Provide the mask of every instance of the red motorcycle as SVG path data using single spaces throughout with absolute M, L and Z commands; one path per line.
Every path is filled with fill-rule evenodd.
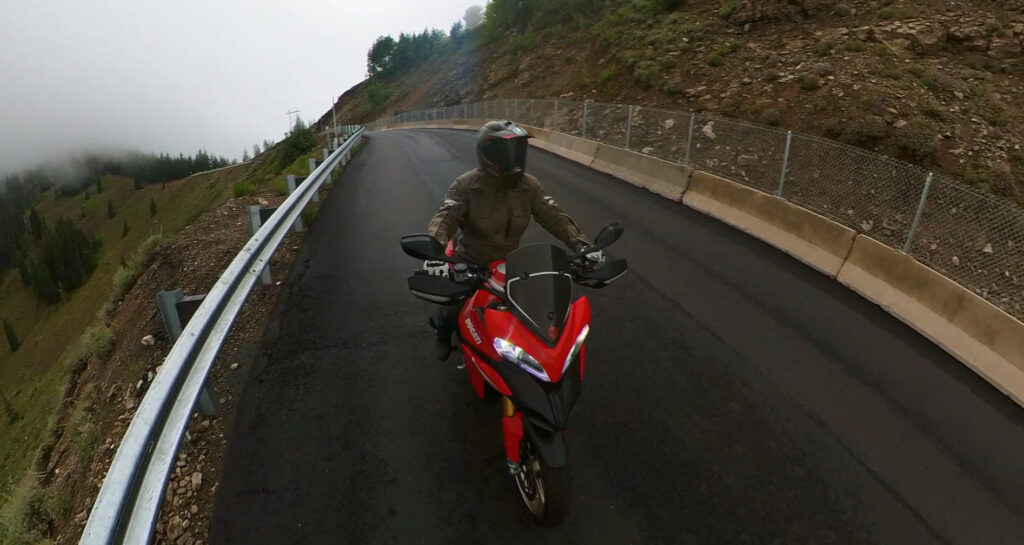
M 485 268 L 462 260 L 446 251 L 436 239 L 424 234 L 402 237 L 403 252 L 415 258 L 450 263 L 448 277 L 418 272 L 407 279 L 411 294 L 430 302 L 444 305 L 463 304 L 459 317 L 460 347 L 474 392 L 482 399 L 490 388 L 502 396 L 502 425 L 509 470 L 533 519 L 544 526 L 558 525 L 568 513 L 570 497 L 567 448 L 564 437 L 567 421 L 579 396 L 585 365 L 585 342 L 589 333 L 590 307 L 587 297 L 572 300 L 572 282 L 591 288 L 603 288 L 628 270 L 627 260 L 611 260 L 595 268 L 584 256 L 617 242 L 624 229 L 613 223 L 600 231 L 593 245 L 571 256 L 561 249 L 549 244 L 528 245 L 509 253 L 505 261 L 494 262 Z

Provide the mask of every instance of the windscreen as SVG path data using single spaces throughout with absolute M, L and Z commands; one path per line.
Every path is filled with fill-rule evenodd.
M 572 295 L 572 281 L 569 271 L 569 260 L 565 252 L 559 248 L 546 244 L 536 244 L 522 247 L 508 254 L 506 265 L 507 274 L 506 291 L 511 304 L 523 323 L 541 338 L 550 344 L 554 344 L 560 336 L 567 317 Z

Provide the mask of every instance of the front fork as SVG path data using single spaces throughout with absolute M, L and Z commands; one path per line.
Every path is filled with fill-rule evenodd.
M 503 396 L 502 401 L 502 420 L 504 440 L 509 472 L 515 474 L 521 471 L 520 447 L 520 443 L 523 437 L 523 416 L 521 412 L 517 410 L 512 402 L 507 396 Z

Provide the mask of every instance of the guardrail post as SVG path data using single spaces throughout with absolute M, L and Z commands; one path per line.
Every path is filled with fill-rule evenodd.
M 631 134 L 631 129 L 633 118 L 633 112 L 634 110 L 632 104 L 628 108 L 627 126 L 626 135 L 625 149 L 630 150 Z
M 250 224 L 250 230 L 251 234 L 255 234 L 259 229 L 263 222 L 263 215 L 266 210 L 268 210 L 272 213 L 272 209 L 264 209 L 258 205 L 252 205 L 248 207 Z M 271 273 L 269 263 L 268 263 L 261 273 L 260 280 L 262 285 L 272 285 L 272 280 Z
M 788 173 L 788 163 L 791 147 L 792 135 L 792 131 L 787 131 L 783 160 L 779 184 L 776 194 L 777 197 L 782 198 L 784 187 L 786 177 Z
M 157 294 L 157 304 L 159 313 L 169 339 L 172 345 L 179 338 L 185 326 L 194 314 L 199 305 L 205 297 L 204 295 L 185 297 L 182 289 L 162 291 Z M 216 415 L 219 409 L 215 394 L 209 384 L 203 384 L 198 401 L 198 407 L 200 414 L 207 417 Z
M 691 112 L 689 124 L 687 143 L 686 153 L 685 155 L 684 164 L 690 165 L 691 149 L 692 149 L 693 139 L 695 124 L 695 113 Z
M 919 227 L 927 200 L 933 181 L 933 173 L 929 172 L 926 179 L 925 185 L 923 189 L 918 207 L 910 230 L 907 237 L 904 247 L 903 252 L 909 254 L 914 237 Z
M 292 194 L 296 190 L 298 183 L 300 183 L 306 179 L 298 180 L 295 175 L 288 174 L 287 177 L 287 185 L 288 195 Z M 305 230 L 301 214 L 296 220 L 293 226 L 294 232 L 299 233 Z
M 584 100 L 583 106 L 582 123 L 582 128 L 581 137 L 585 139 L 586 137 L 587 122 L 588 114 L 588 110 L 589 100 Z

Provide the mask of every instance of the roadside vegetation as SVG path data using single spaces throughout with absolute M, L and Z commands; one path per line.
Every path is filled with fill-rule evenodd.
M 145 178 L 146 184 L 123 174 L 126 170 L 98 160 L 89 164 L 102 165 L 85 177 L 62 181 L 38 168 L 12 177 L 0 187 L 0 258 L 0 439 L 0 545 L 49 542 L 54 522 L 72 520 L 71 491 L 50 487 L 55 444 L 72 445 L 75 466 L 86 472 L 106 438 L 99 433 L 120 408 L 104 401 L 110 385 L 81 384 L 83 373 L 105 361 L 120 343 L 139 343 L 137 338 L 120 338 L 112 320 L 117 307 L 167 241 L 209 210 L 231 198 L 267 189 L 284 170 L 299 167 L 308 170 L 308 158 L 318 153 L 316 137 L 300 120 L 289 137 L 244 164 L 231 166 L 228 160 L 192 158 L 186 171 L 164 170 L 167 177 L 183 171 L 181 179 Z M 184 163 L 156 159 L 151 165 L 175 165 L 184 169 Z M 187 170 L 202 167 L 208 171 L 194 174 Z M 119 377 L 134 385 L 137 377 Z

